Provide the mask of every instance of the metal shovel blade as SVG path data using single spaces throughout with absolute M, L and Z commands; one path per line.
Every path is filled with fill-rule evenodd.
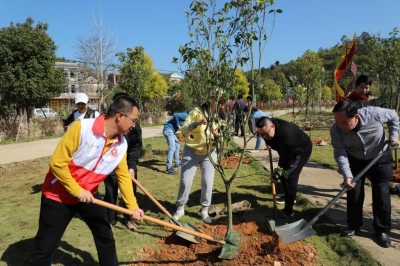
M 312 227 L 313 224 L 348 190 L 348 187 L 344 187 L 323 209 L 319 211 L 317 215 L 308 223 L 303 219 L 293 223 L 281 226 L 276 227 L 275 231 L 279 237 L 281 237 L 284 243 L 288 244 L 299 240 L 304 239 L 317 233 Z M 398 147 L 397 144 L 385 150 L 379 154 L 360 172 L 353 178 L 353 183 L 357 182 L 381 157 L 384 153 L 390 152 Z
M 199 243 L 201 242 L 201 238 L 185 233 L 181 231 L 177 231 L 176 234 L 178 236 L 193 243 Z M 196 227 L 191 225 L 187 223 L 182 224 L 178 225 L 181 226 L 187 229 L 192 230 L 197 232 L 202 233 L 202 231 Z
M 267 226 L 269 231 L 273 234 L 275 232 L 275 228 L 279 226 L 285 225 L 287 224 L 287 220 L 283 218 L 278 217 L 274 218 L 270 217 L 267 217 Z
M 225 236 L 226 245 L 225 243 L 222 247 L 222 249 L 220 254 L 218 257 L 222 259 L 233 259 L 237 257 L 239 255 L 241 243 L 241 236 L 239 232 L 232 230 L 228 230 Z
M 275 231 L 280 238 L 282 239 L 285 244 L 289 244 L 296 241 L 304 239 L 317 233 L 316 232 L 304 219 L 300 219 L 302 220 L 296 221 L 296 222 L 284 225 L 275 227 Z

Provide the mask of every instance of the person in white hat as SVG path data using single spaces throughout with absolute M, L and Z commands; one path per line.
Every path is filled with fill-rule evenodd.
M 77 93 L 75 97 L 75 104 L 77 109 L 72 112 L 66 120 L 64 120 L 64 129 L 66 130 L 72 122 L 79 119 L 94 118 L 98 117 L 99 113 L 95 110 L 89 108 L 88 103 L 89 100 L 87 95 L 84 93 Z

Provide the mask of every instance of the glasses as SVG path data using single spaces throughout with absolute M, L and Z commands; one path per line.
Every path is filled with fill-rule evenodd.
M 130 117 L 124 113 L 122 113 L 123 115 L 124 116 L 128 118 L 132 121 L 132 123 L 136 124 L 138 120 L 137 118 L 135 119 L 134 119 Z
M 272 124 L 267 132 L 257 133 L 262 137 L 270 136 L 269 135 L 269 133 L 272 128 Z

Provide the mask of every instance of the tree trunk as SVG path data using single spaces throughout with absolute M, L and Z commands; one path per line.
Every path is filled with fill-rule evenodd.
M 230 188 L 231 182 L 227 181 L 224 180 L 226 192 L 227 200 L 227 204 L 228 222 L 228 230 L 233 230 L 233 222 L 232 205 L 231 192 Z
M 30 107 L 25 107 L 24 109 L 26 113 L 27 119 L 28 130 L 28 134 L 29 138 L 34 138 L 34 128 L 32 120 L 32 111 Z

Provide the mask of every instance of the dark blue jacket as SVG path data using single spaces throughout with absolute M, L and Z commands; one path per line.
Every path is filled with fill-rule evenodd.
M 167 129 L 171 129 L 175 134 L 178 130 L 178 127 L 183 125 L 184 122 L 188 114 L 186 112 L 183 112 L 179 113 L 175 113 L 172 117 L 172 118 L 167 121 L 164 125 L 164 130 Z

